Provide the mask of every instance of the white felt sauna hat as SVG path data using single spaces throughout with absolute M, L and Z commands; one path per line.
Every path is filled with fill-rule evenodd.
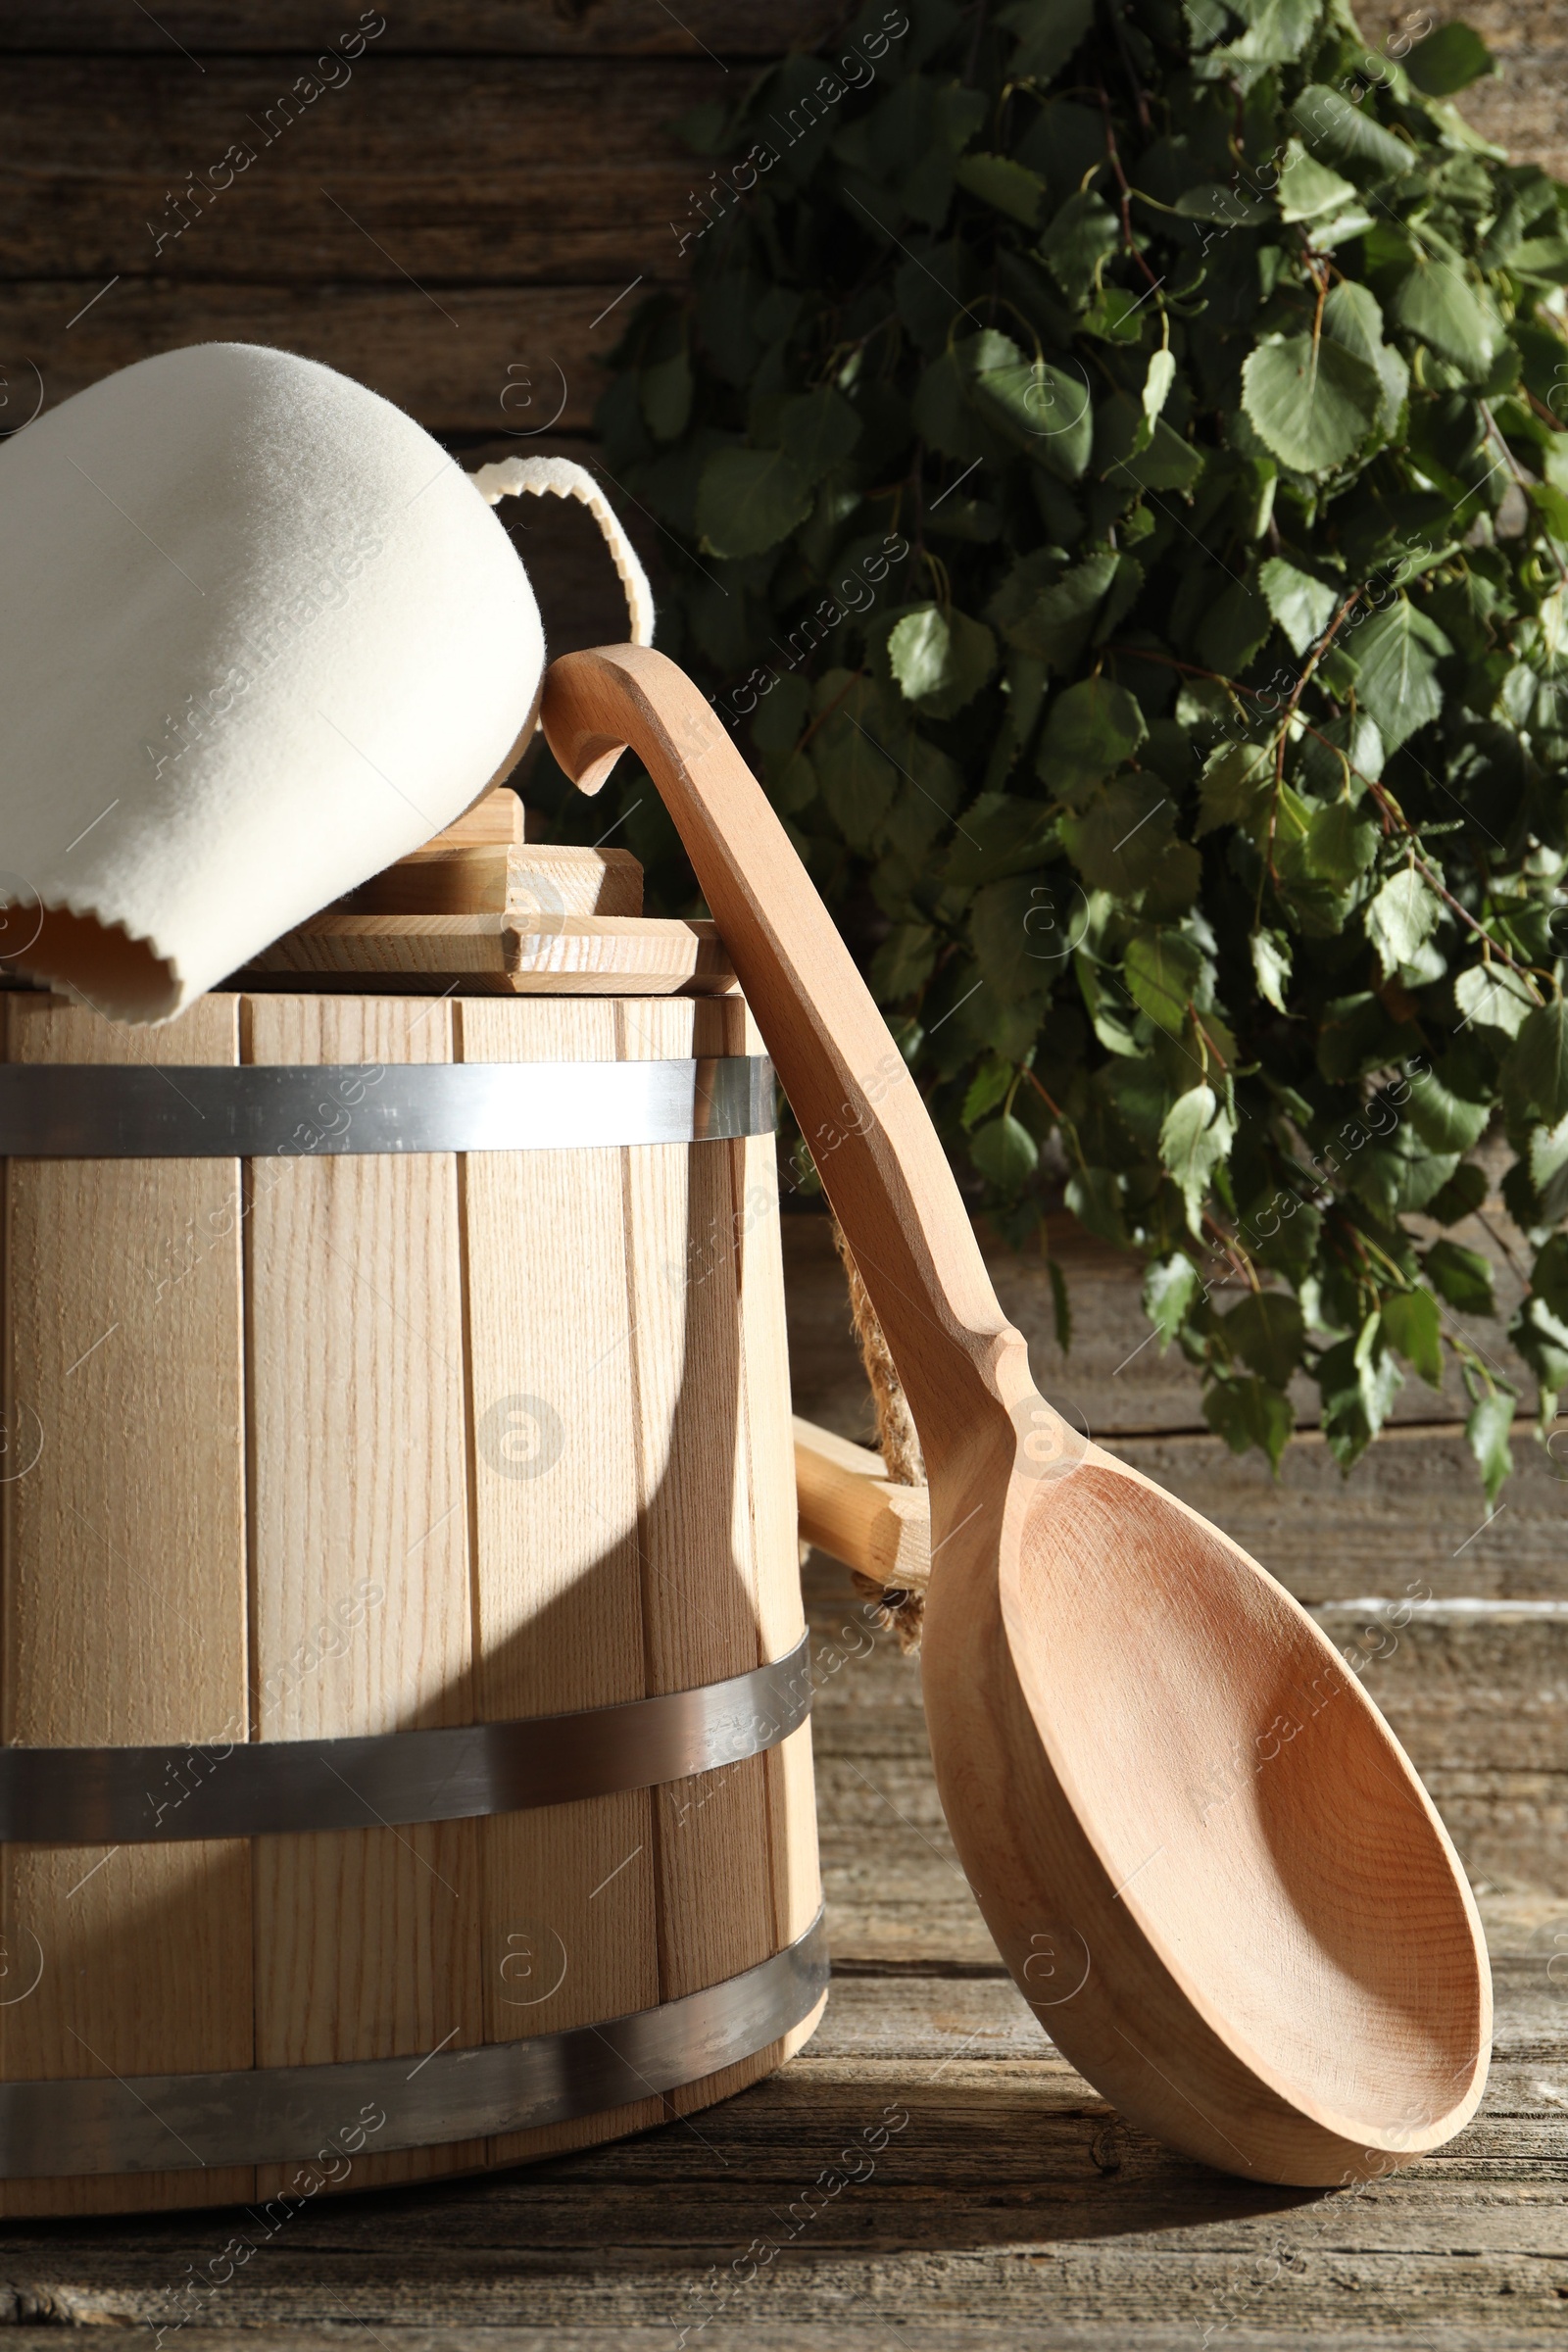
M 535 724 L 546 655 L 539 612 L 526 572 L 489 506 L 510 490 L 579 497 L 594 510 L 626 589 L 633 640 L 651 642 L 653 605 L 641 566 L 590 474 L 560 460 L 514 460 L 467 475 L 416 423 L 388 402 L 331 368 L 270 347 L 211 342 L 144 360 L 45 413 L 0 450 L 0 957 L 123 1020 L 164 1021 L 276 937 L 445 827 L 514 764 Z

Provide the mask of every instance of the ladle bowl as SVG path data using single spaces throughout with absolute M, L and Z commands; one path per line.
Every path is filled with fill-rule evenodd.
M 548 672 L 542 717 L 555 757 L 585 791 L 598 790 L 625 746 L 641 757 L 677 825 L 880 1318 L 917 1423 L 930 1480 L 933 1552 L 922 1662 L 927 1720 L 943 1809 L 987 1924 L 1023 1994 L 1063 2054 L 1129 2119 L 1174 2147 L 1247 2179 L 1311 2185 L 1365 2180 L 1442 2145 L 1469 2120 L 1486 2085 L 1492 1984 L 1479 1916 L 1453 1847 L 1413 1768 L 1348 1665 L 1284 1588 L 1203 1518 L 1080 1436 L 1036 1393 L 1022 1337 L 1004 1318 L 940 1143 L 894 1042 L 777 818 L 704 697 L 663 656 L 630 647 L 565 656 Z

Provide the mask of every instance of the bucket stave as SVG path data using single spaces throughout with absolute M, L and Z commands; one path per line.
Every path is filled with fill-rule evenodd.
M 0 2104 L 8 2103 L 0 2201 L 10 2215 L 267 2200 L 513 2161 L 640 2129 L 752 2082 L 809 2034 L 822 1999 L 808 1725 L 737 1685 L 757 1720 L 689 1752 L 725 1760 L 680 1777 L 560 1801 L 485 1803 L 458 1818 L 375 1810 L 377 1759 L 404 1736 L 566 1716 L 729 1684 L 798 1650 L 802 1630 L 771 1136 L 525 1150 L 357 1150 L 354 1115 L 409 1063 L 573 1063 L 587 1089 L 608 1062 L 755 1057 L 760 1047 L 740 998 L 407 998 L 220 994 L 162 1030 L 131 1035 L 82 1008 L 17 994 L 5 1004 L 8 1062 L 156 1065 L 176 1094 L 204 1102 L 196 1069 L 321 1068 L 320 1109 L 281 1155 L 13 1158 L 6 1163 L 3 1738 L 7 1748 L 188 1746 L 147 1795 L 163 1842 L 11 1840 L 4 1849 Z M 370 1823 L 224 1838 L 176 1835 L 222 1817 L 229 1744 L 376 1741 L 347 1772 Z M 42 2173 L 27 2118 L 96 2081 L 110 2124 L 50 2140 L 74 2161 Z M 158 2126 L 113 2118 L 139 2088 L 157 2087 Z M 239 2108 L 257 2115 L 254 2162 L 234 2162 Z M 133 2169 L 87 2169 L 120 2148 L 140 2132 Z M 356 1817 L 323 1779 L 322 1821 Z M 594 1723 L 556 1742 L 593 1753 Z

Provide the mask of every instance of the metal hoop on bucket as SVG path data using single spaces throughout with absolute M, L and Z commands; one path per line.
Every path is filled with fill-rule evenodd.
M 820 1911 L 803 1936 L 760 1964 L 702 1990 L 631 2015 L 517 2040 L 364 2061 L 195 2074 L 0 2082 L 0 2179 L 184 2170 L 313 2157 L 324 2135 L 346 2140 L 353 2153 L 447 2144 L 545 2126 L 614 2109 L 709 2077 L 766 2048 L 808 2018 L 827 1989 L 829 1968 Z
M 774 1074 L 765 1055 L 620 1061 L 198 1066 L 0 1063 L 0 1155 L 26 1157 L 234 1157 L 580 1149 L 736 1140 L 772 1132 Z
M 364 1737 L 153 1746 L 0 1747 L 0 1840 L 56 1845 L 193 1840 L 344 1830 L 482 1817 L 565 1803 L 661 1785 L 732 1764 L 775 1745 L 807 1719 L 810 1706 L 808 1637 L 785 1656 L 744 1674 L 688 1690 L 575 1713 Z

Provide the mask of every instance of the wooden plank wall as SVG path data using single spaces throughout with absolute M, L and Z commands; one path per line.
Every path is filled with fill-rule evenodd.
M 815 39 L 845 11 L 833 0 L 682 0 L 677 12 L 650 0 L 427 0 L 363 10 L 352 0 L 175 0 L 147 12 L 124 0 L 7 0 L 0 12 L 0 431 L 146 355 L 209 338 L 270 341 L 345 369 L 407 410 L 471 465 L 514 452 L 584 456 L 607 355 L 636 301 L 679 274 L 676 222 L 705 177 L 668 126 L 693 107 L 733 93 L 765 58 Z M 501 511 L 534 575 L 553 652 L 623 636 L 624 605 L 594 526 L 583 512 L 547 499 Z M 254 158 L 205 201 L 187 192 L 238 145 Z M 283 104 L 304 75 L 321 94 Z

